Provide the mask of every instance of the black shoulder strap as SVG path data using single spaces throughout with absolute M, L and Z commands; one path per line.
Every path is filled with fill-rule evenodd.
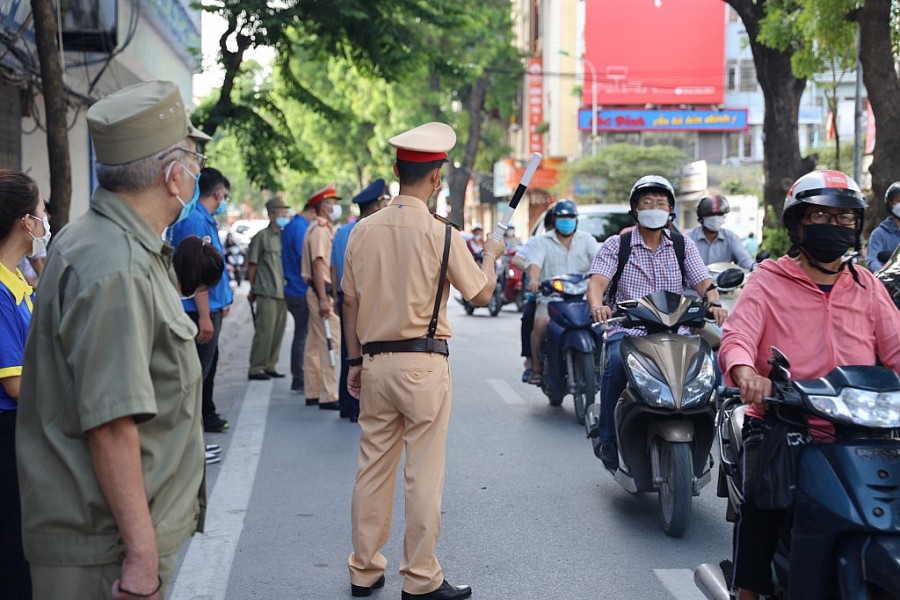
M 616 295 L 620 278 L 630 256 L 631 250 L 632 230 L 620 235 L 620 245 L 618 253 L 618 262 L 616 271 L 612 278 L 606 294 L 606 303 L 612 307 L 615 303 Z
M 687 285 L 687 278 L 685 266 L 685 258 L 686 256 L 684 236 L 677 232 L 671 231 L 671 238 L 676 256 L 681 272 L 683 285 Z
M 452 223 L 446 223 L 444 244 L 441 262 L 441 266 L 436 298 L 435 299 L 432 317 L 428 328 L 427 337 L 431 339 L 435 337 L 440 309 L 440 305 L 448 266 L 451 236 L 451 231 Z

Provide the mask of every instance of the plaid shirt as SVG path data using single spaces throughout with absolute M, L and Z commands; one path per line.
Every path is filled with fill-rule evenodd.
M 661 246 L 655 251 L 645 244 L 639 230 L 634 228 L 631 238 L 631 252 L 621 274 L 615 299 L 616 303 L 627 300 L 637 299 L 659 290 L 682 294 L 685 288 L 673 243 L 668 235 L 663 234 Z M 590 273 L 603 275 L 611 280 L 616 273 L 620 243 L 620 235 L 615 235 L 608 238 L 603 244 L 592 262 Z M 694 242 L 685 236 L 685 271 L 688 287 L 692 288 L 711 276 L 701 258 Z M 642 329 L 626 329 L 617 324 L 612 324 L 606 329 L 609 335 L 623 330 L 627 335 L 646 335 Z

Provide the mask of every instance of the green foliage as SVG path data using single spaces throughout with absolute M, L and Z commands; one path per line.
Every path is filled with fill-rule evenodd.
M 761 248 L 769 252 L 772 259 L 776 259 L 786 253 L 791 244 L 790 238 L 787 230 L 780 225 L 780 220 L 772 206 L 766 206 L 766 222 L 774 224 L 763 228 L 763 235 L 761 244 Z
M 722 181 L 721 186 L 720 186 L 724 194 L 743 195 L 753 195 L 758 193 L 758 191 L 752 188 L 737 177 L 733 177 Z
M 677 188 L 679 172 L 689 158 L 676 147 L 663 145 L 647 146 L 640 146 L 628 144 L 614 144 L 599 149 L 596 155 L 583 157 L 564 166 L 557 186 L 554 190 L 559 196 L 571 196 L 577 201 L 597 201 L 611 203 L 628 202 L 631 188 L 637 179 L 645 175 L 656 174 L 666 176 Z M 574 194 L 575 177 L 588 177 L 600 182 L 603 190 L 601 199 L 591 195 L 580 195 Z
M 836 159 L 836 150 L 834 146 L 829 146 L 815 149 L 815 153 L 819 156 L 816 162 L 816 169 L 832 169 L 841 170 L 845 172 L 852 169 L 853 145 L 851 141 L 847 143 L 842 143 L 840 150 L 841 162 L 838 166 Z

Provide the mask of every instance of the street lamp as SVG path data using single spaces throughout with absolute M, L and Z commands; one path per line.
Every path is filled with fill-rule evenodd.
M 578 58 L 589 68 L 591 75 L 591 94 L 592 98 L 591 109 L 591 151 L 592 155 L 596 155 L 597 125 L 597 77 L 595 68 L 591 62 L 583 55 Z M 573 56 L 567 51 L 560 48 L 559 53 L 565 56 Z

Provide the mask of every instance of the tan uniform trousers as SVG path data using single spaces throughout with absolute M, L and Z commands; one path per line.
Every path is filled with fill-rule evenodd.
M 275 371 L 279 358 L 281 344 L 286 324 L 287 311 L 285 299 L 262 296 L 257 296 L 255 300 L 256 306 L 255 331 L 251 348 L 249 373 L 254 374 Z
M 111 591 L 113 582 L 120 577 L 121 564 L 62 566 L 41 565 L 32 563 L 30 567 L 33 589 L 33 600 L 104 600 L 112 597 Z M 178 557 L 178 552 L 159 556 L 159 573 L 162 583 L 159 594 L 159 600 L 166 598 Z M 130 590 L 141 594 L 151 590 Z
M 316 398 L 321 403 L 329 403 L 338 401 L 338 383 L 337 370 L 340 364 L 341 330 L 340 320 L 332 307 L 328 317 L 330 324 L 333 350 L 335 359 L 335 367 L 331 366 L 325 332 L 325 321 L 319 314 L 318 298 L 311 289 L 306 296 L 309 309 L 308 330 L 303 362 L 305 397 L 309 399 Z
M 430 353 L 388 353 L 363 358 L 359 424 L 361 428 L 359 466 L 352 499 L 352 537 L 353 551 L 348 560 L 351 582 L 356 585 L 370 586 L 383 574 L 388 562 L 381 552 L 391 529 L 396 472 L 405 448 L 405 507 L 406 515 L 403 557 L 398 571 L 406 578 L 402 590 L 414 594 L 424 594 L 435 590 L 443 582 L 443 573 L 434 552 L 441 531 L 441 503 L 444 478 L 445 446 L 452 394 L 448 357 Z

